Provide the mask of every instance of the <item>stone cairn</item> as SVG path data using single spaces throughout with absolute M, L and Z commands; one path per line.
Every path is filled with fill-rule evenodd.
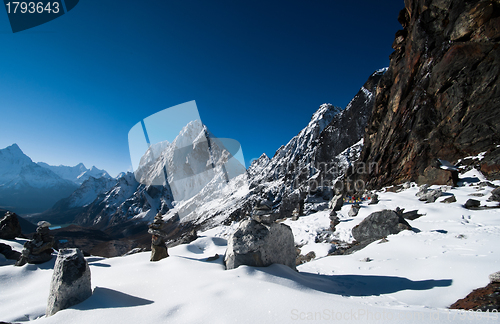
M 152 235 L 152 242 L 151 246 L 152 252 L 150 261 L 158 261 L 165 258 L 169 256 L 168 253 L 166 244 L 165 239 L 167 235 L 163 228 L 165 223 L 164 222 L 161 213 L 158 213 L 155 217 L 153 223 L 149 225 L 148 233 Z
M 37 264 L 46 262 L 52 259 L 53 246 L 55 242 L 54 238 L 50 233 L 49 227 L 51 224 L 46 221 L 40 221 L 37 228 L 32 240 L 25 242 L 20 259 L 16 262 L 16 266 L 21 266 L 27 263 L 33 264 Z

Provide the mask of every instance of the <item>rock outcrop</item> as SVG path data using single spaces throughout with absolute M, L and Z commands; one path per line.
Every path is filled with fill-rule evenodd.
M 481 171 L 491 179 L 500 179 L 500 122 L 500 50 L 500 2 L 492 0 L 405 0 L 405 7 L 400 13 L 398 19 L 404 29 L 397 32 L 393 45 L 394 51 L 390 57 L 390 67 L 379 82 L 373 111 L 364 136 L 364 145 L 360 160 L 363 163 L 377 163 L 377 167 L 364 174 L 357 174 L 352 177 L 364 180 L 369 188 L 376 188 L 408 181 L 431 184 L 447 184 L 450 174 L 437 172 L 433 164 L 436 159 L 444 158 L 453 163 L 462 158 L 486 152 L 480 164 Z
M 91 275 L 89 266 L 80 249 L 61 249 L 58 254 L 54 268 L 46 312 L 47 317 L 53 315 L 60 310 L 73 306 L 87 299 L 92 295 L 91 282 Z
M 275 263 L 286 265 L 295 270 L 296 262 L 296 251 L 294 243 L 294 237 L 291 228 L 286 225 L 277 223 L 264 224 L 251 219 L 247 219 L 242 221 L 237 229 L 229 239 L 226 253 L 224 258 L 224 262 L 227 270 L 236 268 L 241 265 L 258 266 L 268 266 Z
M 356 241 L 360 242 L 367 241 L 372 241 L 384 238 L 392 234 L 396 234 L 404 230 L 411 229 L 411 227 L 401 215 L 391 210 L 383 210 L 381 211 L 372 213 L 359 224 L 352 229 L 352 234 Z
M 3 239 L 10 240 L 22 236 L 22 232 L 20 224 L 18 218 L 16 214 L 9 211 L 7 211 L 4 216 L 0 221 L 0 238 Z
M 16 266 L 21 266 L 27 263 L 33 264 L 37 264 L 46 262 L 52 259 L 53 247 L 55 243 L 54 237 L 50 233 L 49 227 L 51 224 L 45 221 L 40 221 L 37 228 L 32 240 L 26 242 L 22 251 L 22 255 L 20 259 L 16 262 Z

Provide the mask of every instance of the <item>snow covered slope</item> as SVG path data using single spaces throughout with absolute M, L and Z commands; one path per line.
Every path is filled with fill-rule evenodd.
M 350 229 L 372 212 L 387 208 L 401 207 L 407 210 L 417 209 L 424 216 L 409 222 L 414 229 L 389 236 L 387 243 L 374 242 L 365 248 L 350 255 L 326 256 L 324 243 L 315 243 L 315 236 L 329 226 L 328 212 L 320 212 L 301 217 L 296 221 L 285 221 L 292 229 L 296 242 L 302 245 L 302 252 L 316 251 L 317 257 L 310 262 L 297 266 L 297 272 L 279 264 L 263 268 L 243 266 L 233 270 L 225 270 L 220 256 L 215 262 L 206 259 L 216 254 L 223 255 L 227 246 L 227 236 L 234 231 L 236 224 L 217 227 L 202 233 L 196 241 L 169 249 L 170 257 L 158 262 L 149 262 L 150 252 L 115 258 L 87 257 L 92 275 L 93 295 L 85 301 L 48 318 L 43 317 L 45 311 L 54 261 L 39 265 L 12 266 L 12 262 L 0 257 L 0 277 L 2 281 L 2 293 L 0 297 L 0 321 L 15 322 L 32 320 L 36 323 L 140 323 L 148 322 L 203 323 L 292 323 L 313 322 L 410 323 L 499 323 L 499 313 L 472 313 L 446 309 L 449 305 L 468 294 L 471 290 L 488 284 L 488 274 L 500 270 L 500 209 L 468 210 L 461 206 L 471 197 L 480 200 L 482 205 L 495 205 L 487 200 L 492 188 L 479 184 L 483 177 L 474 170 L 462 177 L 469 179 L 459 188 L 444 187 L 446 195 L 455 194 L 457 203 L 445 204 L 440 202 L 445 196 L 430 204 L 419 201 L 415 194 L 419 190 L 415 185 L 398 193 L 379 191 L 379 205 L 368 205 L 364 202 L 358 216 L 352 219 L 346 215 L 350 205 L 345 205 L 339 213 L 341 220 L 334 235 L 349 241 Z M 10 241 L 0 240 L 20 251 L 24 240 Z
M 6 148 L 0 150 L 0 206 L 22 214 L 27 213 L 40 212 L 50 207 L 57 201 L 70 195 L 78 186 L 67 179 L 63 179 L 53 172 L 36 164 L 27 156 L 22 151 L 16 143 Z
M 93 178 L 95 177 L 90 177 L 83 182 L 81 186 L 77 189 L 68 197 L 60 200 L 54 204 L 51 208 L 44 212 L 31 217 L 31 221 L 48 220 L 55 224 L 67 224 L 72 223 L 77 215 L 82 212 L 83 208 L 95 201 L 100 194 L 109 191 L 117 182 L 117 180 L 105 177 Z

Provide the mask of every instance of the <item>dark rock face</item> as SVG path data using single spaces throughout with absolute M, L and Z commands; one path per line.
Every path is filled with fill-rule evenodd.
M 359 224 L 352 229 L 352 234 L 355 239 L 360 242 L 365 241 L 371 241 L 383 238 L 391 234 L 396 234 L 403 230 L 410 229 L 412 228 L 401 215 L 391 210 L 383 210 L 381 211 L 372 213 Z
M 396 33 L 390 67 L 379 82 L 374 108 L 364 136 L 364 145 L 360 161 L 365 163 L 376 162 L 379 166 L 367 174 L 355 176 L 368 182 L 368 188 L 375 188 L 408 181 L 429 182 L 430 178 L 439 179 L 442 175 L 430 177 L 426 176 L 426 170 L 435 158 L 442 158 L 455 163 L 458 159 L 488 151 L 481 163 L 481 171 L 491 179 L 498 179 L 500 175 L 500 148 L 496 148 L 500 141 L 500 49 L 500 2 L 487 0 L 458 1 L 444 0 L 405 0 L 405 6 L 398 18 L 404 29 Z M 427 184 L 447 184 L 431 182 Z
M 464 298 L 457 301 L 448 308 L 452 309 L 460 309 L 487 312 L 496 312 L 500 307 L 500 282 L 490 280 L 490 283 L 485 287 L 476 289 Z
M 81 302 L 88 298 L 92 295 L 90 268 L 82 253 L 79 249 L 60 249 L 54 268 L 46 312 L 46 316 L 51 316 L 60 310 L 68 308 Z
M 258 266 L 268 266 L 274 263 L 283 264 L 295 270 L 296 260 L 296 253 L 293 234 L 291 228 L 283 224 L 273 223 L 269 225 L 257 222 L 251 218 L 241 222 L 238 228 L 228 241 L 228 245 L 224 261 L 227 269 L 234 269 L 241 265 Z
M 0 238 L 8 240 L 13 239 L 22 235 L 22 232 L 20 224 L 17 215 L 8 211 L 7 211 L 4 216 L 0 221 Z

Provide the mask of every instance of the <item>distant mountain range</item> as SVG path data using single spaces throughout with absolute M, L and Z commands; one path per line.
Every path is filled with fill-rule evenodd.
M 87 169 L 82 163 L 73 167 L 61 166 L 51 166 L 45 163 L 34 163 L 15 145 L 1 151 L 0 159 L 11 169 L 21 161 L 30 167 L 0 177 L 5 189 L 12 188 L 13 179 L 30 179 L 35 169 L 38 175 L 37 181 L 26 181 L 16 192 L 18 197 L 24 197 L 23 204 L 32 201 L 30 212 L 42 212 L 30 218 L 32 222 L 43 219 L 57 224 L 71 223 L 103 229 L 116 227 L 126 232 L 130 226 L 151 221 L 156 213 L 160 212 L 180 224 L 177 235 L 188 230 L 206 228 L 241 219 L 257 204 L 266 201 L 274 212 L 285 215 L 297 209 L 306 214 L 325 208 L 332 194 L 328 188 L 359 156 L 365 127 L 373 106 L 377 84 L 385 69 L 374 72 L 345 109 L 328 104 L 321 105 L 307 126 L 287 144 L 281 147 L 272 158 L 263 155 L 246 170 L 241 165 L 224 160 L 228 155 L 224 146 L 216 141 L 205 125 L 198 121 L 188 123 L 172 143 L 159 143 L 150 147 L 143 157 L 136 173 L 123 174 L 117 179 L 111 178 L 107 172 L 94 167 Z M 43 206 L 32 198 L 35 194 L 31 192 L 34 183 L 52 196 L 46 195 Z M 324 162 L 336 168 L 327 170 L 323 167 Z M 1 206 L 7 205 L 12 195 L 5 198 Z M 56 195 L 52 190 L 66 188 Z M 222 165 L 220 161 L 225 161 L 225 168 L 213 166 Z
M 26 156 L 16 143 L 6 148 L 0 150 L 0 208 L 10 210 L 20 214 L 26 214 L 39 213 L 50 208 L 58 201 L 71 195 L 84 181 L 97 178 L 112 179 L 106 171 L 95 168 L 86 169 L 84 165 L 80 164 L 74 167 L 60 166 L 51 166 L 45 163 L 35 163 L 27 155 Z
M 43 162 L 38 162 L 37 164 L 45 168 L 50 170 L 62 178 L 73 182 L 80 185 L 85 181 L 92 177 L 97 179 L 103 177 L 109 179 L 113 178 L 104 170 L 101 170 L 93 166 L 88 170 L 83 163 L 81 163 L 73 167 L 60 165 L 58 166 L 53 166 Z
M 86 182 L 70 196 L 60 201 L 37 217 L 60 223 L 72 222 L 85 226 L 91 226 L 124 235 L 152 220 L 155 214 L 160 212 L 178 224 L 171 234 L 177 238 L 193 229 L 203 229 L 241 219 L 258 203 L 266 201 L 275 213 L 288 214 L 294 209 L 301 208 L 303 213 L 309 213 L 325 208 L 328 200 L 332 194 L 331 190 L 312 184 L 319 180 L 330 181 L 324 183 L 325 188 L 334 181 L 359 157 L 365 125 L 371 113 L 378 81 L 386 70 L 382 69 L 372 74 L 368 80 L 345 109 L 328 104 L 321 105 L 306 127 L 287 144 L 281 147 L 272 158 L 263 155 L 246 170 L 240 170 L 237 163 L 226 163 L 226 169 L 209 167 L 210 161 L 216 164 L 225 156 L 225 148 L 213 140 L 209 152 L 203 144 L 213 136 L 201 122 L 190 122 L 172 143 L 159 143 L 150 147 L 143 157 L 136 174 L 130 173 L 125 174 L 115 181 L 103 178 L 98 181 Z M 324 169 L 321 163 L 327 163 L 337 167 L 334 171 Z M 227 174 L 231 174 L 231 181 L 225 181 Z M 78 172 L 74 171 L 68 174 L 74 177 Z

